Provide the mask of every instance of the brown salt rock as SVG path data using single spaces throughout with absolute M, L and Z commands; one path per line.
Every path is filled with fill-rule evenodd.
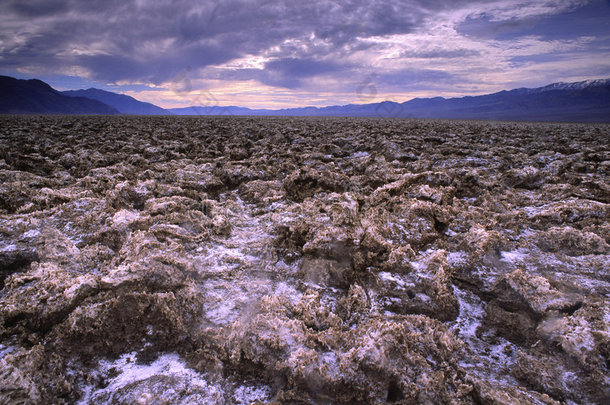
M 451 201 L 453 189 L 448 187 L 452 184 L 452 177 L 447 173 L 432 171 L 426 171 L 424 172 L 415 174 L 411 173 L 404 174 L 397 180 L 376 189 L 369 198 L 369 204 L 376 205 L 386 201 L 392 197 L 403 195 L 413 198 L 432 201 L 438 204 L 446 203 Z
M 255 167 L 253 163 L 247 162 L 250 164 L 242 164 L 232 163 L 224 164 L 218 171 L 218 176 L 223 183 L 225 187 L 232 188 L 238 187 L 241 184 L 256 180 L 266 180 L 266 176 L 264 172 L 260 167 Z
M 557 312 L 568 311 L 581 305 L 583 297 L 578 294 L 560 291 L 552 286 L 546 278 L 529 274 L 519 269 L 503 276 L 494 286 L 491 293 L 493 298 L 487 307 L 484 323 L 497 329 L 500 334 L 513 342 L 523 345 L 531 345 L 539 338 L 536 329 L 540 320 L 547 316 L 554 317 Z
M 83 361 L 90 361 L 102 357 L 113 357 L 127 352 L 143 350 L 140 356 L 149 356 L 162 351 L 174 351 L 190 347 L 192 341 L 196 339 L 199 328 L 198 320 L 201 315 L 201 293 L 194 284 L 168 291 L 150 292 L 121 289 L 110 290 L 99 294 L 84 302 L 70 313 L 63 323 L 56 326 L 50 335 L 58 349 L 65 353 L 68 357 L 77 356 Z
M 293 316 L 295 316 L 301 320 L 309 328 L 318 331 L 329 329 L 330 327 L 338 328 L 342 326 L 342 320 L 326 306 L 321 303 L 321 297 L 319 292 L 314 290 L 308 289 L 297 304 L 292 307 Z
M 242 183 L 239 187 L 239 193 L 246 201 L 257 204 L 268 204 L 282 200 L 284 197 L 284 191 L 282 187 L 282 183 L 278 180 L 269 181 L 259 180 L 254 180 L 247 183 Z
M 0 403 L 5 404 L 24 404 L 31 405 L 41 403 L 42 396 L 32 374 L 32 371 L 23 366 L 22 362 L 25 356 L 22 354 L 7 354 L 0 361 L 0 395 Z
M 262 299 L 259 313 L 250 319 L 234 324 L 234 331 L 228 342 L 232 362 L 253 362 L 259 365 L 270 378 L 284 378 L 288 389 L 299 388 L 317 400 L 332 400 L 336 403 L 365 403 L 378 404 L 397 401 L 427 403 L 471 403 L 469 385 L 462 382 L 456 371 L 455 364 L 461 345 L 441 323 L 422 316 L 402 316 L 392 320 L 372 318 L 347 330 L 337 324 L 321 331 L 307 326 L 309 316 L 303 312 L 295 311 L 274 296 Z M 311 304 L 301 307 L 320 313 L 315 307 L 317 301 L 305 300 Z M 328 319 L 334 319 L 330 313 Z
M 493 290 L 496 302 L 501 306 L 510 310 L 530 310 L 535 316 L 539 317 L 552 310 L 563 311 L 581 305 L 583 297 L 577 294 L 562 292 L 553 287 L 547 279 L 543 277 L 529 274 L 522 270 L 518 269 L 506 275 L 498 281 Z
M 25 333 L 30 332 L 43 333 L 62 320 L 87 297 L 95 293 L 100 288 L 99 277 L 92 274 L 79 274 L 59 267 L 54 263 L 46 262 L 32 264 L 31 270 L 25 273 L 14 274 L 6 279 L 3 293 L 0 297 L 0 320 L 5 329 Z
M 357 284 L 352 284 L 345 296 L 341 298 L 337 304 L 337 313 L 343 320 L 346 324 L 351 325 L 368 316 L 371 308 L 371 301 L 367 292 L 363 287 Z
M 396 246 L 408 244 L 418 251 L 439 238 L 439 234 L 444 232 L 451 216 L 448 210 L 432 202 L 398 197 L 387 202 L 388 203 L 378 205 L 366 210 L 361 221 L 362 227 L 364 229 L 363 246 L 373 253 L 388 253 Z
M 36 191 L 38 192 L 33 196 L 31 200 L 37 207 L 44 208 L 49 208 L 57 206 L 70 201 L 94 197 L 94 193 L 88 190 L 83 190 L 71 187 L 58 189 L 45 188 Z
M 190 211 L 200 211 L 206 214 L 210 214 L 212 207 L 217 203 L 213 200 L 208 200 L 204 199 L 200 201 L 185 196 L 173 195 L 148 199 L 143 207 L 145 211 L 152 216 L 167 215 L 175 212 Z
M 193 378 L 173 375 L 155 375 L 148 378 L 133 382 L 123 387 L 96 395 L 92 402 L 100 404 L 133 405 L 164 405 L 187 404 L 221 405 L 226 403 L 221 389 L 217 386 L 211 385 L 200 379 L 193 382 Z
M 310 267 L 307 262 L 314 261 L 314 262 L 323 263 L 327 262 L 329 266 L 333 267 L 340 272 L 347 271 L 351 266 L 351 260 L 354 248 L 354 242 L 350 234 L 340 228 L 330 225 L 328 226 L 320 226 L 310 231 L 312 238 L 303 245 L 303 252 L 305 259 L 302 265 L 302 269 L 306 274 L 305 267 Z
M 0 244 L 0 289 L 3 288 L 5 278 L 14 273 L 22 272 L 28 270 L 31 263 L 39 260 L 39 258 L 35 247 L 26 240 L 22 240 L 15 243 L 7 244 Z M 16 236 L 6 237 L 2 229 L 0 231 L 0 235 L 8 240 L 14 240 L 18 238 Z M 34 232 L 38 234 L 38 230 Z
M 545 232 L 538 234 L 538 239 L 537 243 L 538 247 L 544 251 L 561 253 L 571 256 L 577 256 L 595 254 L 610 254 L 610 246 L 606 241 L 596 234 L 591 232 L 581 231 L 569 226 L 565 227 L 554 227 Z
M 442 321 L 450 321 L 457 318 L 459 311 L 459 304 L 453 293 L 452 285 L 450 281 L 452 271 L 450 265 L 448 264 L 445 251 L 439 250 L 425 257 L 420 261 L 409 264 L 407 269 L 393 273 L 389 275 L 382 273 L 378 276 L 378 299 L 383 309 L 402 314 L 424 314 Z
M 290 174 L 284 181 L 284 189 L 288 198 L 295 201 L 302 201 L 306 198 L 311 197 L 315 194 L 321 191 L 334 192 L 341 192 L 346 190 L 346 185 L 349 184 L 349 178 L 337 172 L 326 170 L 309 169 L 299 169 Z
M 78 266 L 78 258 L 80 254 L 80 250 L 75 246 L 74 242 L 67 237 L 60 231 L 51 227 L 44 227 L 41 231 L 37 242 L 36 251 L 40 261 L 43 262 L 53 262 L 60 266 L 73 268 Z
M 468 382 L 471 382 L 474 388 L 473 396 L 478 404 L 489 405 L 511 405 L 515 404 L 540 405 L 559 405 L 562 403 L 555 400 L 548 395 L 516 386 L 499 385 L 496 383 L 479 379 L 473 378 Z
M 605 223 L 610 216 L 610 204 L 606 204 L 596 201 L 580 199 L 570 199 L 566 201 L 553 202 L 533 210 L 529 216 L 529 221 L 537 228 L 547 229 L 552 226 L 564 226 L 570 224 L 578 224 L 580 227 L 590 225 Z
M 560 356 L 538 352 L 530 353 L 524 350 L 519 350 L 516 363 L 513 368 L 512 373 L 516 378 L 538 392 L 544 393 L 561 402 L 568 400 L 578 403 L 597 404 L 605 404 L 610 396 L 607 371 L 596 367 L 581 368 Z
M 315 202 L 308 200 L 302 204 L 303 208 L 312 214 L 309 218 L 309 228 L 307 232 L 307 240 L 302 247 L 303 258 L 299 271 L 305 280 L 319 284 L 348 288 L 353 278 L 354 262 L 354 256 L 357 248 L 358 232 L 360 228 L 356 226 L 358 205 L 356 201 L 347 193 L 341 195 L 334 193 Z
M 544 181 L 542 174 L 539 170 L 531 166 L 527 166 L 522 168 L 508 170 L 504 173 L 503 178 L 505 184 L 510 187 L 533 189 L 538 188 Z
M 136 231 L 129 237 L 118 253 L 109 264 L 105 272 L 99 280 L 105 288 L 134 287 L 139 289 L 160 290 L 165 291 L 182 286 L 190 276 L 197 273 L 184 250 L 184 246 L 172 241 L 167 243 L 160 242 L 153 232 Z
M 461 247 L 466 251 L 470 252 L 473 255 L 480 258 L 490 253 L 495 254 L 505 243 L 505 239 L 500 232 L 493 230 L 488 230 L 484 225 L 473 225 L 468 231 L 464 237 L 463 242 Z
M 144 207 L 145 201 L 153 196 L 151 191 L 144 187 L 138 187 L 137 183 L 133 181 L 124 181 L 115 185 L 113 189 L 107 191 L 105 197 L 111 206 L 117 209 L 131 209 L 140 210 Z
M 212 192 L 220 190 L 224 185 L 222 180 L 213 173 L 213 168 L 211 164 L 195 165 L 185 162 L 186 164 L 178 166 L 168 179 L 170 182 L 183 189 L 190 189 L 202 192 Z
M 38 344 L 28 349 L 16 348 L 0 360 L 0 404 L 25 404 L 30 405 L 64 403 L 75 403 L 77 399 L 77 393 L 74 387 L 73 376 L 64 373 L 66 365 L 65 360 L 58 354 L 46 349 L 43 345 Z
M 148 215 L 143 215 L 140 211 L 132 210 L 122 209 L 114 213 L 111 220 L 111 228 L 116 231 L 120 233 L 125 233 L 131 230 L 147 228 L 150 225 L 151 219 Z
M 528 346 L 534 344 L 538 338 L 535 332 L 537 321 L 529 312 L 524 310 L 520 311 L 507 310 L 496 302 L 492 301 L 487 305 L 483 322 L 486 328 L 494 328 L 502 336 L 511 342 L 519 345 Z
M 537 333 L 543 341 L 550 345 L 557 345 L 566 355 L 576 360 L 581 367 L 588 370 L 598 372 L 608 366 L 606 362 L 610 359 L 610 307 L 606 301 L 598 301 L 594 302 L 587 302 L 579 309 L 575 311 L 572 315 L 551 317 L 541 322 L 537 329 Z

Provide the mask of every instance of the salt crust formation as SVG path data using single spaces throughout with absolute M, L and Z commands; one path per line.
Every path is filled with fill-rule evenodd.
M 248 404 L 383 404 L 607 404 L 610 397 L 610 126 L 597 125 L 349 119 L 117 117 L 31 117 L 1 117 L 0 122 L 0 404 Z

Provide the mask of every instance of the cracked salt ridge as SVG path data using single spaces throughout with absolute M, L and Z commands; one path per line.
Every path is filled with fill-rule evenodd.
M 231 398 L 230 402 L 236 404 L 249 404 L 256 401 L 270 401 L 271 391 L 269 386 L 245 384 L 233 387 L 225 382 L 210 381 L 205 375 L 188 368 L 183 360 L 175 353 L 169 353 L 163 354 L 150 364 L 136 364 L 137 352 L 132 352 L 123 355 L 113 362 L 103 360 L 99 362 L 99 367 L 95 372 L 104 382 L 104 388 L 97 389 L 92 385 L 88 385 L 82 388 L 84 395 L 77 404 L 81 405 L 92 404 L 112 404 L 116 401 L 123 390 L 136 394 L 143 403 L 202 404 L 226 404 L 226 398 Z M 164 387 L 160 394 L 157 388 L 160 377 L 172 378 L 172 387 Z
M 270 212 L 259 216 L 252 216 L 253 206 L 243 202 L 235 192 L 221 195 L 221 199 L 228 208 L 227 212 L 233 226 L 230 237 L 219 241 L 207 249 L 204 256 L 200 257 L 199 267 L 202 275 L 209 278 L 203 281 L 201 285 L 210 299 L 207 303 L 206 319 L 217 326 L 225 326 L 235 321 L 255 307 L 260 298 L 266 295 L 281 295 L 296 304 L 301 295 L 294 287 L 294 283 L 285 278 L 296 272 L 296 265 L 290 266 L 280 260 L 271 264 L 271 248 L 272 238 L 269 232 L 272 224 Z
M 605 274 L 598 274 L 598 271 L 591 270 L 591 260 L 596 260 L 600 255 L 572 256 L 565 256 L 559 257 L 554 253 L 547 253 L 535 250 L 530 250 L 521 248 L 511 251 L 500 251 L 501 261 L 513 268 L 524 267 L 529 273 L 543 276 L 572 284 L 585 292 L 595 292 L 610 298 L 610 282 L 605 280 Z M 610 256 L 607 255 L 599 259 L 602 264 L 600 268 L 610 269 Z
M 500 337 L 494 337 L 498 344 L 491 344 L 479 338 L 476 333 L 485 314 L 486 303 L 473 293 L 453 285 L 453 292 L 459 303 L 460 308 L 458 318 L 451 323 L 450 330 L 466 344 L 466 350 L 472 354 L 468 358 L 460 360 L 458 364 L 474 376 L 503 385 L 510 386 L 520 385 L 509 373 L 516 360 L 517 346 Z
M 485 315 L 487 304 L 472 292 L 453 285 L 453 292 L 459 304 L 459 314 L 456 320 L 452 322 L 450 328 L 454 334 L 466 343 L 466 348 L 471 354 L 470 359 L 475 361 L 461 360 L 459 364 L 475 376 L 504 385 L 519 385 L 510 375 L 510 371 L 516 359 L 517 346 L 501 337 L 493 337 L 498 344 L 491 344 L 481 339 L 476 333 Z M 453 265 L 462 263 L 467 257 L 466 252 L 449 252 L 447 256 L 448 262 Z M 502 260 L 520 260 L 524 254 L 520 252 L 501 252 Z M 512 354 L 505 354 L 507 349 Z
M 243 202 L 235 192 L 221 196 L 221 201 L 228 205 L 227 213 L 233 226 L 231 236 L 212 245 L 198 258 L 201 272 L 210 278 L 202 282 L 201 286 L 210 299 L 206 304 L 206 318 L 216 326 L 225 327 L 248 313 L 262 296 L 272 294 L 284 297 L 295 304 L 302 294 L 295 290 L 293 281 L 285 278 L 296 271 L 296 265 L 290 266 L 280 260 L 274 264 L 269 263 L 271 239 L 269 230 L 272 224 L 269 213 L 259 216 L 252 216 L 253 207 Z M 186 400 L 177 403 L 183 404 L 196 403 L 227 403 L 226 399 L 230 397 L 230 403 L 245 404 L 259 400 L 266 401 L 270 399 L 271 389 L 264 385 L 232 384 L 229 394 L 225 393 L 227 384 L 207 381 L 205 376 L 185 367 L 184 362 L 175 354 L 164 354 L 148 365 L 135 365 L 135 358 L 137 354 L 133 352 L 122 356 L 114 362 L 101 361 L 98 373 L 107 384 L 102 390 L 90 385 L 83 388 L 84 396 L 79 404 L 100 403 L 112 403 L 116 391 L 124 388 L 129 392 L 139 392 L 147 387 L 138 385 L 152 378 L 173 377 L 179 380 L 179 385 L 185 385 L 196 391 L 197 398 L 192 401 Z M 111 377 L 113 370 L 119 370 L 119 375 Z M 143 391 L 141 396 L 145 397 L 151 393 Z M 154 380 L 150 380 L 149 385 L 158 384 Z

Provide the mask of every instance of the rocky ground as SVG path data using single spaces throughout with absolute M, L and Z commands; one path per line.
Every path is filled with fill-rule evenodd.
M 116 117 L 1 117 L 0 132 L 0 403 L 5 404 L 267 404 L 413 403 L 430 404 L 608 404 L 610 394 L 610 125 L 592 125 L 351 119 Z

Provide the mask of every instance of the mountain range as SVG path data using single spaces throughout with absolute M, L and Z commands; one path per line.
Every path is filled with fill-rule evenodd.
M 83 97 L 99 101 L 112 107 L 119 111 L 121 114 L 138 115 L 170 115 L 170 112 L 153 104 L 139 101 L 131 96 L 124 95 L 93 88 L 91 88 L 84 90 L 73 90 L 60 92 L 64 95 L 72 97 Z
M 5 76 L 0 76 L 0 113 L 11 114 L 109 114 L 107 115 L 119 114 L 119 111 L 112 107 L 99 101 L 83 97 L 69 97 L 54 89 L 46 83 L 37 79 L 27 80 L 21 80 Z
M 366 104 L 353 104 L 323 107 L 305 107 L 274 110 L 264 109 L 252 109 L 236 106 L 194 106 L 183 108 L 164 109 L 149 103 L 139 101 L 132 97 L 92 88 L 85 90 L 75 90 L 59 92 L 40 80 L 22 80 L 0 75 L 0 113 L 11 114 L 27 113 L 40 114 L 122 114 L 145 115 L 230 115 L 317 116 L 425 118 L 544 121 L 610 122 L 610 79 L 591 80 L 571 83 L 554 83 L 540 88 L 522 88 L 485 95 L 454 98 L 417 98 L 401 103 L 390 101 Z
M 226 107 L 216 106 L 200 106 L 170 109 L 175 115 L 268 115 L 291 116 L 339 116 L 417 118 L 471 119 L 550 121 L 610 122 L 610 78 L 571 83 L 556 83 L 538 88 L 522 88 L 485 95 L 454 98 L 417 98 L 401 103 L 389 101 L 367 104 L 354 104 L 324 107 L 307 107 L 275 110 L 253 109 L 231 106 Z

